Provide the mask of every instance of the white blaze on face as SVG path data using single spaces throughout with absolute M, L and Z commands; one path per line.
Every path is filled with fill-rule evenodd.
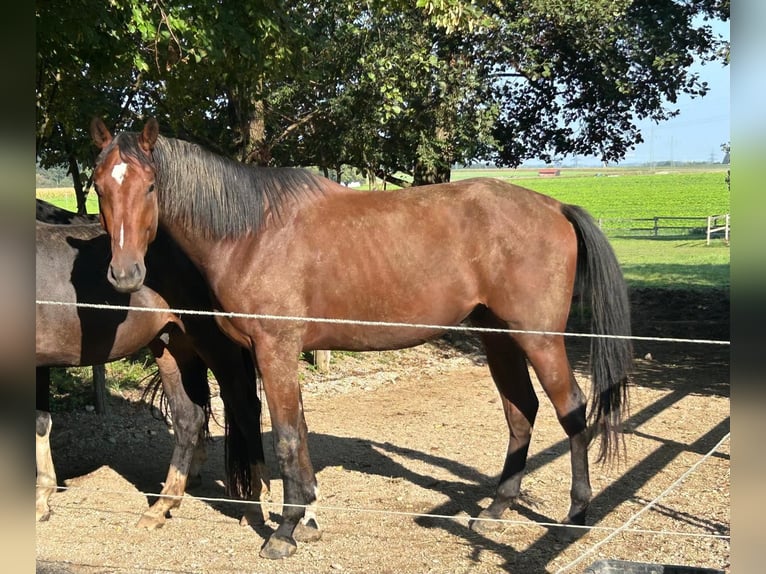
M 122 185 L 128 165 L 124 162 L 121 161 L 113 167 L 111 175 L 116 182 L 120 185 Z M 119 245 L 120 249 L 122 249 L 124 245 L 124 225 L 122 222 L 120 226 Z
M 128 165 L 124 162 L 120 162 L 113 167 L 111 174 L 117 183 L 121 185 L 124 179 L 125 173 Z

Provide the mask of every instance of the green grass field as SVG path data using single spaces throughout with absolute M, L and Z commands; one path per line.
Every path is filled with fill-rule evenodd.
M 561 201 L 584 206 L 595 218 L 612 219 L 636 219 L 657 217 L 691 217 L 726 214 L 730 212 L 730 194 L 725 180 L 726 170 L 722 168 L 703 170 L 679 170 L 671 172 L 644 173 L 616 168 L 602 169 L 562 169 L 559 177 L 539 177 L 536 170 L 458 170 L 453 179 L 481 176 L 497 177 L 551 196 Z M 636 236 L 631 238 L 609 237 L 631 287 L 678 289 L 729 289 L 730 249 L 722 240 L 715 240 L 709 245 L 701 238 L 656 238 Z
M 40 188 L 36 189 L 36 197 L 73 212 L 77 210 L 77 203 L 74 188 L 70 187 L 63 187 L 59 188 Z M 96 194 L 91 192 L 88 195 L 86 202 L 86 208 L 88 213 L 98 214 L 98 204 Z
M 620 168 L 562 169 L 560 177 L 538 177 L 536 169 L 476 169 L 454 170 L 452 176 L 453 181 L 479 176 L 500 178 L 556 198 L 563 202 L 582 205 L 596 218 L 635 219 L 659 216 L 666 217 L 702 216 L 728 213 L 731 207 L 724 168 L 688 169 L 652 173 Z M 640 237 L 625 238 L 610 237 L 630 286 L 687 289 L 729 288 L 729 247 L 718 239 L 708 246 L 704 239 L 694 238 L 675 239 Z M 76 210 L 74 191 L 70 188 L 37 189 L 38 197 L 70 210 Z M 89 213 L 98 213 L 97 198 L 91 193 L 88 198 L 87 207 Z
M 596 218 L 643 218 L 659 216 L 671 217 L 716 215 L 728 213 L 730 209 L 729 191 L 725 181 L 725 170 L 700 172 L 696 171 L 648 174 L 640 174 L 630 171 L 622 172 L 613 168 L 606 170 L 562 170 L 562 177 L 538 177 L 536 171 L 502 170 L 457 170 L 455 180 L 491 172 L 498 172 L 489 177 L 497 177 L 553 197 L 564 202 L 583 206 Z

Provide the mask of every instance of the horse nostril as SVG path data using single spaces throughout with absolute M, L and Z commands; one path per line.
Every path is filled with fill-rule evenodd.
M 132 292 L 140 289 L 143 283 L 143 269 L 140 263 L 135 263 L 127 268 L 119 266 L 111 265 L 108 267 L 107 278 L 109 282 L 117 291 L 124 292 Z

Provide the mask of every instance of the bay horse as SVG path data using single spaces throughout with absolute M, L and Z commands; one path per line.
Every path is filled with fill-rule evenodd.
M 49 439 L 52 425 L 49 392 L 51 367 L 94 365 L 121 359 L 148 347 L 155 358 L 175 432 L 175 445 L 162 495 L 140 518 L 137 526 L 149 529 L 161 528 L 169 511 L 179 506 L 189 476 L 195 477 L 204 458 L 204 441 L 210 401 L 207 373 L 209 367 L 218 379 L 227 414 L 226 435 L 227 486 L 230 493 L 238 497 L 257 498 L 253 486 L 261 487 L 261 479 L 267 479 L 260 430 L 260 402 L 255 391 L 255 371 L 250 355 L 222 334 L 211 318 L 182 317 L 170 312 L 114 311 L 67 306 L 37 305 L 36 312 L 36 419 L 37 482 L 36 495 L 36 515 L 38 522 L 50 518 L 49 498 L 56 489 L 57 481 L 50 450 Z M 36 231 L 36 299 L 72 303 L 94 303 L 165 309 L 187 306 L 210 307 L 209 297 L 198 271 L 166 236 L 159 237 L 147 254 L 147 263 L 152 270 L 152 280 L 130 295 L 117 293 L 105 279 L 110 253 L 109 238 L 93 217 L 74 214 L 38 199 Z M 246 517 L 257 521 L 257 514 Z M 238 424 L 227 422 L 235 418 Z
M 192 143 L 160 136 L 157 120 L 149 118 L 141 131 L 112 134 L 98 117 L 91 124 L 91 137 L 100 150 L 93 173 L 101 220 L 111 239 L 112 255 L 107 278 L 119 292 L 131 292 L 141 287 L 148 275 L 143 257 L 159 228 L 169 233 L 202 273 L 213 294 L 219 325 L 232 339 L 251 350 L 262 379 L 273 427 L 275 450 L 285 489 L 282 522 L 260 549 L 264 558 L 284 558 L 296 552 L 297 541 L 321 537 L 316 518 L 317 483 L 309 456 L 298 370 L 299 352 L 318 349 L 359 351 L 395 349 L 418 345 L 465 321 L 480 328 L 492 378 L 500 393 L 510 438 L 494 501 L 471 522 L 476 530 L 488 523 L 480 518 L 499 518 L 519 494 L 538 405 L 526 363 L 530 362 L 570 442 L 572 479 L 571 502 L 565 523 L 584 524 L 591 495 L 587 449 L 596 429 L 601 432 L 600 460 L 617 456 L 632 359 L 628 295 L 621 269 L 608 240 L 584 209 L 496 179 L 481 178 L 387 192 L 355 191 L 301 169 L 252 167 L 213 154 Z M 574 294 L 588 298 L 592 323 L 590 412 L 586 414 L 587 399 L 576 382 L 566 354 L 564 331 Z

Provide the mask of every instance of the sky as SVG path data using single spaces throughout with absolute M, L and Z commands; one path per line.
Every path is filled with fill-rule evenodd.
M 720 145 L 730 141 L 730 66 L 725 67 L 717 62 L 710 62 L 705 65 L 695 64 L 691 70 L 700 73 L 700 80 L 709 82 L 709 92 L 702 98 L 679 97 L 677 104 L 667 104 L 672 109 L 680 109 L 679 116 L 658 124 L 648 120 L 637 122 L 645 142 L 628 153 L 620 165 L 668 161 L 681 162 L 714 161 L 719 162 L 724 158 Z M 729 22 L 710 22 L 714 31 L 727 40 L 731 37 Z M 597 158 L 586 158 L 578 157 L 578 165 L 599 165 Z M 571 165 L 574 159 L 570 157 L 563 160 L 564 165 Z

